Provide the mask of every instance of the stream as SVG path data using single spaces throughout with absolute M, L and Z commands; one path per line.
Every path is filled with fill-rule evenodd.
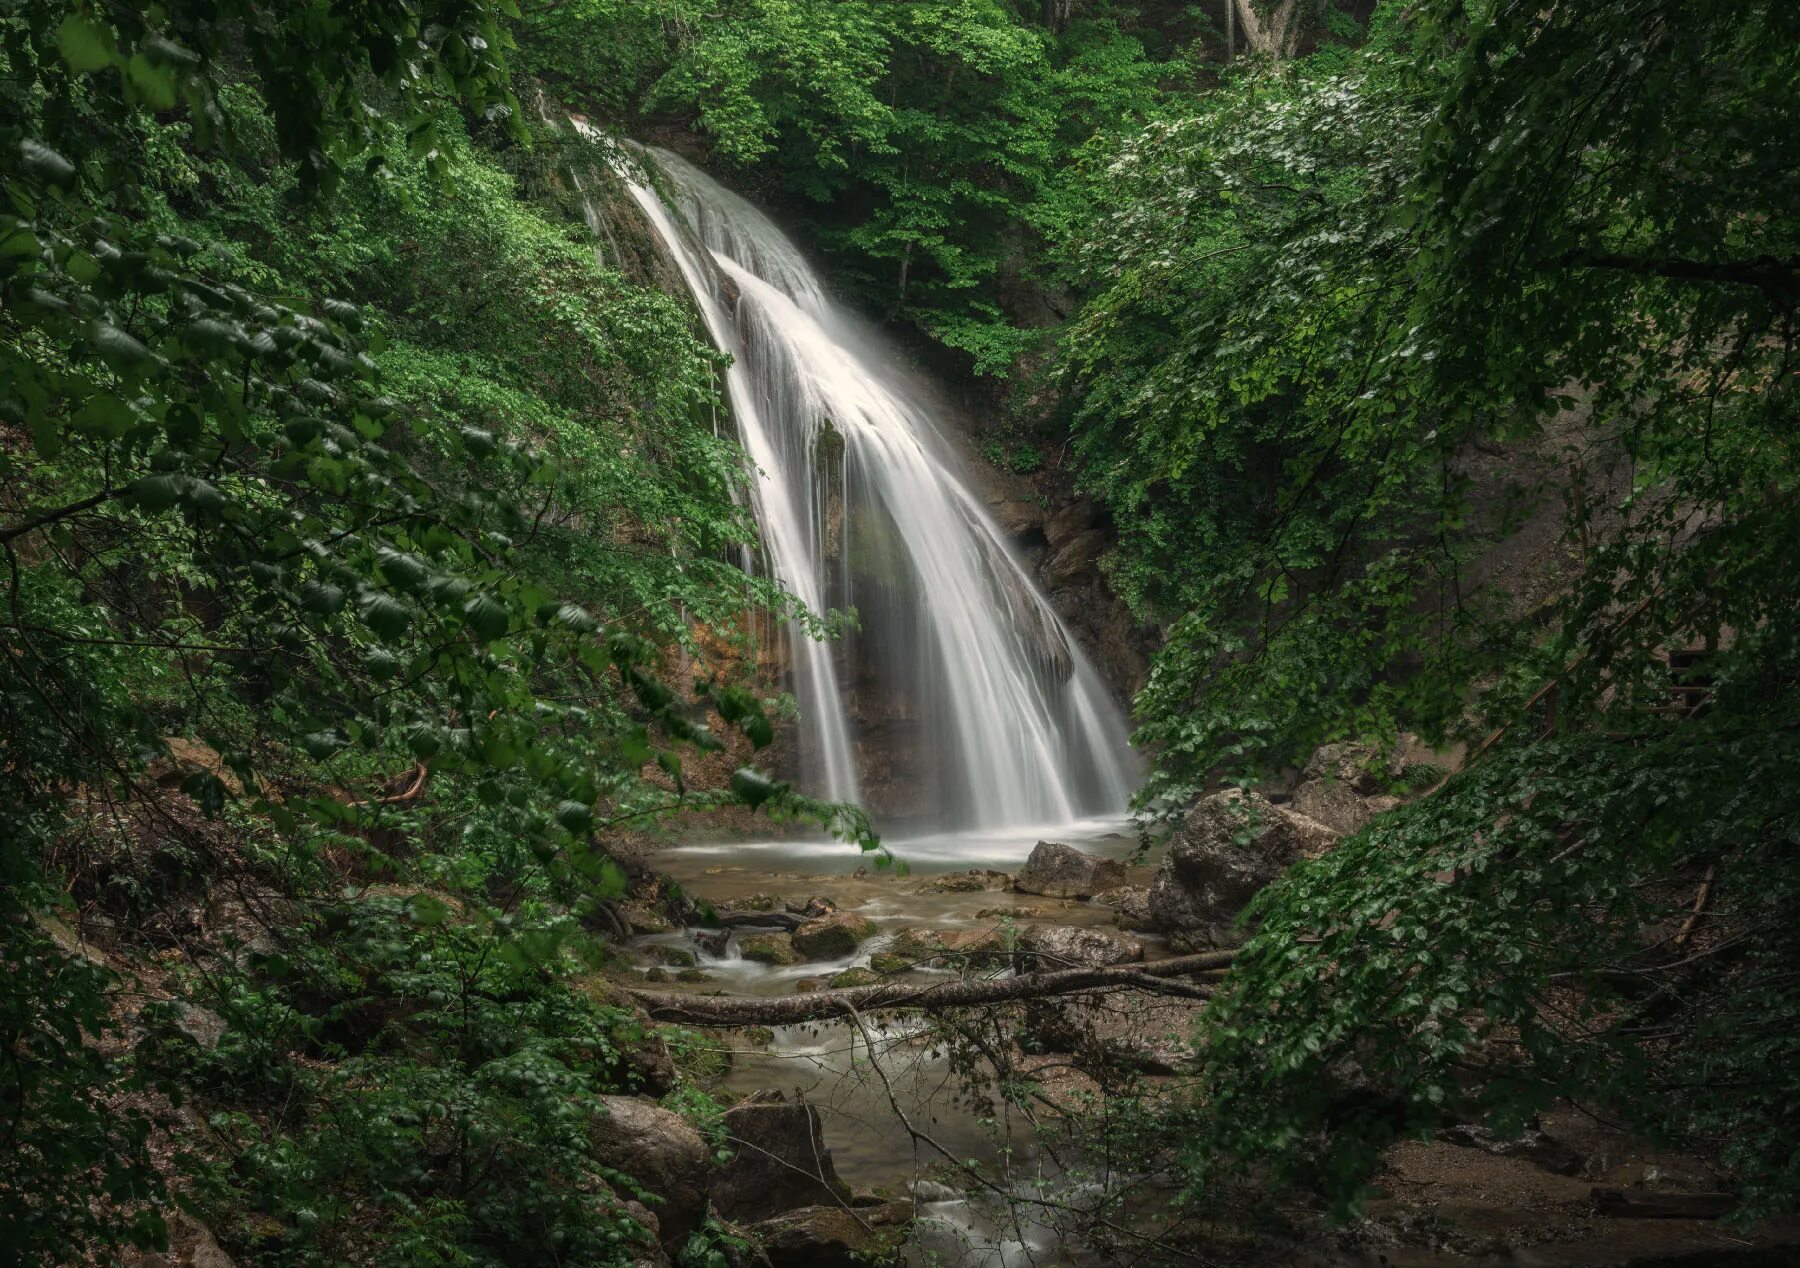
M 964 1268 L 1039 1263 L 1062 1243 L 1054 1227 L 1032 1219 L 1030 1206 L 1011 1210 L 977 1192 L 927 1144 L 914 1144 L 908 1122 L 961 1159 L 976 1162 L 1013 1192 L 1071 1198 L 1069 1185 L 1025 1118 L 996 1097 L 991 1116 L 971 1104 L 953 1064 L 919 1037 L 926 1023 L 905 1018 L 868 1021 L 885 1081 L 871 1069 L 865 1039 L 847 1023 L 788 1025 L 766 1033 L 726 1032 L 732 1063 L 715 1088 L 726 1102 L 773 1088 L 816 1105 L 837 1172 L 854 1189 L 918 1194 L 920 1202 L 912 1253 Z M 907 873 L 876 869 L 844 844 L 827 840 L 690 843 L 667 847 L 655 855 L 655 866 L 692 896 L 725 908 L 768 896 L 796 906 L 817 897 L 872 920 L 879 931 L 849 956 L 776 967 L 741 957 L 740 942 L 758 928 L 733 929 L 721 953 L 708 949 L 709 930 L 682 930 L 637 938 L 632 946 L 648 962 L 660 947 L 690 951 L 708 980 L 657 987 L 740 995 L 783 996 L 870 962 L 903 929 L 980 931 L 1037 924 L 1113 928 L 1117 913 L 1104 905 L 996 889 L 943 893 L 935 884 L 952 873 L 987 870 L 1016 874 L 1038 839 L 1060 840 L 1093 855 L 1130 862 L 1138 839 L 1124 818 L 1097 818 L 1055 827 L 939 833 L 888 842 Z M 1141 863 L 1127 872 L 1130 885 L 1147 885 L 1152 869 Z M 1164 953 L 1156 936 L 1138 933 L 1152 959 Z M 954 970 L 911 969 L 914 978 Z

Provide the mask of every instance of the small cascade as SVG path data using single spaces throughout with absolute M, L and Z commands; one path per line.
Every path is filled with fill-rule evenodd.
M 831 299 L 798 249 L 762 212 L 674 154 L 651 149 L 642 156 L 671 195 L 669 203 L 631 173 L 631 192 L 679 265 L 714 341 L 734 359 L 725 384 L 739 437 L 760 474 L 752 493 L 770 572 L 812 611 L 855 608 L 859 628 L 833 643 L 787 631 L 803 725 L 803 782 L 809 792 L 836 799 L 860 800 L 858 745 L 876 728 L 904 727 L 903 747 L 923 801 L 913 818 L 947 828 L 1052 825 L 1123 810 L 1137 774 L 1122 718 L 1093 668 L 966 483 L 932 420 L 927 393 L 901 369 L 898 353 L 876 331 Z

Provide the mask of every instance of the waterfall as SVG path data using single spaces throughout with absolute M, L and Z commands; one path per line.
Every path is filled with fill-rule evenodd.
M 1090 664 L 958 472 L 958 463 L 933 424 L 927 395 L 878 332 L 832 300 L 796 246 L 759 210 L 674 154 L 650 149 L 643 157 L 663 175 L 670 203 L 629 172 L 630 191 L 677 262 L 716 344 L 733 358 L 725 387 L 740 439 L 759 472 L 752 495 L 770 573 L 810 609 L 855 608 L 859 628 L 833 644 L 788 631 L 803 727 L 803 787 L 818 796 L 860 800 L 858 745 L 883 726 L 890 744 L 907 754 L 923 799 L 916 816 L 949 827 L 1048 825 L 1124 810 L 1137 773 L 1122 717 Z

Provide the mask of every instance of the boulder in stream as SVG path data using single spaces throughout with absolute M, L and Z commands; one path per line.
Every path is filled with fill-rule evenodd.
M 1065 844 L 1039 840 L 1031 852 L 1024 869 L 1015 880 L 1014 888 L 1022 892 L 1054 897 L 1085 899 L 1096 893 L 1123 886 L 1127 878 L 1123 863 L 1090 855 Z
M 990 869 L 970 869 L 937 877 L 920 888 L 920 893 L 962 893 L 1002 891 L 1012 888 L 1013 878 L 1008 873 Z
M 1257 794 L 1230 788 L 1199 800 L 1174 834 L 1149 893 L 1150 914 L 1158 927 L 1191 943 L 1223 944 L 1234 939 L 1231 922 L 1253 897 L 1292 863 L 1322 853 L 1335 843 L 1339 835 L 1325 825 L 1284 806 L 1276 806 Z
M 850 1190 L 839 1177 L 823 1139 L 819 1110 L 803 1099 L 788 1102 L 778 1090 L 759 1093 L 727 1111 L 722 1120 L 732 1156 L 711 1188 L 714 1208 L 729 1219 L 747 1219 L 815 1205 L 835 1205 L 850 1198 Z
M 875 926 L 870 920 L 854 912 L 837 911 L 820 918 L 808 921 L 793 932 L 791 939 L 793 948 L 808 959 L 836 959 L 854 954 L 858 946 L 875 932 Z
M 851 1210 L 841 1206 L 818 1205 L 796 1209 L 750 1226 L 773 1260 L 783 1268 L 863 1268 L 874 1263 L 898 1262 L 905 1224 L 912 1219 L 913 1209 L 910 1203 L 891 1203 Z
M 1121 887 L 1094 894 L 1089 901 L 1096 905 L 1109 908 L 1117 912 L 1116 922 L 1121 929 L 1148 930 L 1155 928 L 1149 905 L 1149 892 L 1147 887 Z
M 646 1100 L 627 1096 L 602 1096 L 605 1113 L 595 1117 L 589 1132 L 595 1160 L 630 1175 L 659 1201 L 651 1203 L 663 1247 L 679 1249 L 701 1221 L 706 1210 L 710 1157 L 705 1141 L 685 1119 Z
M 785 933 L 742 934 L 739 939 L 739 952 L 743 959 L 774 966 L 796 965 L 802 959 L 793 944 L 792 935 Z
M 1111 929 L 1062 926 L 1031 926 L 1019 935 L 1015 949 L 1015 965 L 1019 972 L 1033 972 L 1088 967 L 1103 967 L 1142 961 L 1145 953 L 1142 943 L 1126 934 Z

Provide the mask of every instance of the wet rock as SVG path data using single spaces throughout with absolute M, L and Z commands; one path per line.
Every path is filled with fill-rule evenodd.
M 904 954 L 893 951 L 883 951 L 872 954 L 870 961 L 870 969 L 879 975 L 890 976 L 907 972 L 917 966 L 916 962 Z
M 693 940 L 702 952 L 715 958 L 722 958 L 727 954 L 730 935 L 730 931 L 726 929 L 714 930 L 696 930 L 690 931 Z
M 1013 879 L 1008 873 L 986 869 L 971 869 L 936 878 L 921 888 L 920 893 L 961 893 L 1003 891 L 1012 887 Z
M 676 981 L 688 983 L 700 983 L 712 981 L 711 975 L 703 970 L 696 967 L 679 970 L 676 975 Z
M 1080 534 L 1052 552 L 1040 570 L 1046 587 L 1054 588 L 1068 585 L 1092 571 L 1101 554 L 1109 544 L 1108 534 L 1099 530 L 1091 530 Z
M 784 933 L 745 934 L 739 938 L 739 952 L 743 959 L 774 966 L 796 965 L 802 958 L 795 949 L 791 935 Z
M 967 1196 L 962 1192 L 948 1185 L 926 1179 L 914 1181 L 910 1189 L 917 1203 L 927 1203 L 961 1201 Z
M 983 908 L 976 913 L 978 919 L 1013 919 L 1017 920 L 1042 918 L 1046 914 L 1047 908 L 1036 905 L 1015 905 Z
M 602 1096 L 605 1113 L 595 1117 L 589 1133 L 595 1160 L 632 1176 L 656 1200 L 649 1203 L 658 1221 L 661 1245 L 678 1250 L 701 1221 L 706 1209 L 709 1153 L 703 1138 L 684 1118 L 645 1100 L 626 1096 Z
M 864 1265 L 896 1261 L 903 1228 L 913 1215 L 910 1204 L 895 1203 L 877 1207 L 858 1208 L 855 1212 L 836 1206 L 812 1206 L 790 1211 L 750 1226 L 774 1262 L 784 1268 L 860 1268 Z
M 829 978 L 829 986 L 834 989 L 852 988 L 875 985 L 881 981 L 881 977 L 877 972 L 864 968 L 850 968 Z
M 805 917 L 783 911 L 768 911 L 759 910 L 740 912 L 718 912 L 719 925 L 727 929 L 750 928 L 776 928 L 791 932 L 806 923 Z
M 793 932 L 791 939 L 793 948 L 806 957 L 813 959 L 836 959 L 853 954 L 862 942 L 874 934 L 875 926 L 866 918 L 854 912 L 836 912 L 807 922 Z
M 777 895 L 760 892 L 722 901 L 714 905 L 720 912 L 761 912 L 776 913 L 784 910 L 783 900 Z
M 922 967 L 983 967 L 1000 965 L 1009 955 L 1005 938 L 999 928 L 937 930 L 909 928 L 898 931 L 882 949 L 871 956 L 870 967 L 878 973 L 890 975 Z
M 640 935 L 670 932 L 674 927 L 673 922 L 663 913 L 652 908 L 636 904 L 626 904 L 618 907 L 617 911 L 633 934 Z
M 1336 841 L 1337 834 L 1324 825 L 1252 793 L 1229 789 L 1203 798 L 1192 808 L 1174 836 L 1149 892 L 1150 913 L 1158 929 L 1189 936 L 1189 943 L 1226 943 L 1235 936 L 1229 925 L 1252 897 L 1295 861 L 1322 853 Z
M 1045 508 L 1037 502 L 1023 499 L 1008 499 L 995 504 L 992 509 L 999 526 L 1006 535 L 1013 537 L 1019 537 L 1043 529 L 1046 517 Z
M 650 962 L 677 968 L 694 968 L 697 964 L 695 953 L 690 949 L 662 944 L 648 944 L 637 948 L 639 955 Z
M 814 895 L 803 902 L 786 904 L 786 911 L 790 914 L 797 915 L 809 920 L 816 919 L 835 913 L 838 909 L 836 903 L 826 897 Z
M 1084 532 L 1096 528 L 1098 521 L 1098 509 L 1090 499 L 1082 498 L 1059 508 L 1043 520 L 1043 527 L 1046 540 L 1053 549 L 1061 547 Z
M 823 1140 L 819 1111 L 803 1099 L 789 1102 L 776 1090 L 754 1096 L 726 1112 L 722 1121 L 732 1156 L 711 1188 L 714 1208 L 730 1219 L 747 1219 L 815 1205 L 834 1205 L 849 1198 L 850 1192 L 835 1170 L 830 1150 Z
M 645 981 L 649 983 L 665 983 L 671 980 L 671 974 L 665 969 L 659 966 L 649 968 L 645 974 Z
M 1137 939 L 1111 929 L 1062 926 L 1033 926 L 1020 933 L 1015 949 L 1015 964 L 1019 972 L 1033 972 L 1084 967 L 1103 967 L 1140 961 L 1144 958 L 1144 947 Z
M 1039 840 L 1013 886 L 1020 892 L 1067 898 L 1086 898 L 1095 893 L 1122 886 L 1127 878 L 1123 863 L 1091 856 L 1068 845 Z
M 1112 909 L 1118 913 L 1117 922 L 1121 928 L 1143 930 L 1154 928 L 1149 902 L 1149 891 L 1147 887 L 1122 887 L 1097 893 L 1088 900 L 1097 905 Z
M 795 993 L 812 993 L 824 990 L 827 986 L 826 979 L 818 977 L 809 977 L 796 980 L 794 986 Z
M 997 967 L 1007 959 L 1009 950 L 1003 931 L 998 928 L 956 929 L 939 931 L 935 936 L 944 953 L 939 958 L 940 963 L 964 969 Z

